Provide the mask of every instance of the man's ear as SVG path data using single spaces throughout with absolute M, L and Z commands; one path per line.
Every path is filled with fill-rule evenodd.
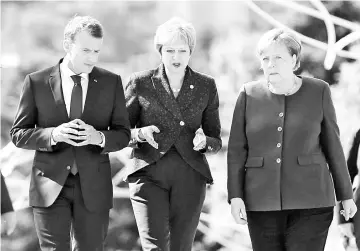
M 72 43 L 68 40 L 64 40 L 63 43 L 63 47 L 66 53 L 67 52 L 68 53 L 71 49 Z

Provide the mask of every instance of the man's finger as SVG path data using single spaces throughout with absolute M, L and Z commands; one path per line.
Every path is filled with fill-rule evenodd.
M 78 134 L 78 130 L 74 129 L 70 127 L 68 128 L 66 128 L 60 131 L 64 134 L 72 134 L 77 135 Z
M 64 142 L 73 146 L 77 146 L 77 143 L 73 141 L 70 139 L 65 138 L 63 141 Z
M 85 122 L 78 118 L 76 119 L 75 119 L 69 122 L 75 123 L 81 125 L 87 124 Z

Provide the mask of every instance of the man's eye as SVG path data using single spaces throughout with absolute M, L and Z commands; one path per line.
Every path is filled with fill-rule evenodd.
M 174 50 L 171 50 L 170 49 L 166 50 L 168 53 L 174 53 Z

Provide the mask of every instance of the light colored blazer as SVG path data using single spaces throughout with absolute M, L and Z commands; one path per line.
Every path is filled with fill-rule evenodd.
M 340 140 L 336 117 L 329 86 L 326 82 L 315 78 L 302 77 L 302 85 L 296 93 L 289 96 L 272 94 L 269 90 L 265 81 L 257 81 L 245 84 L 238 98 L 233 117 L 228 147 L 228 199 L 239 197 L 244 199 L 247 211 L 265 211 L 327 207 L 335 205 L 335 191 L 337 200 L 351 199 L 353 195 L 349 176 L 343 151 Z

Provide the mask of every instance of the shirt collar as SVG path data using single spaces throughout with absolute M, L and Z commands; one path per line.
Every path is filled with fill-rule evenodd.
M 90 75 L 86 73 L 76 74 L 68 67 L 69 61 L 67 57 L 66 56 L 63 60 L 63 62 L 61 64 L 61 70 L 62 72 L 65 76 L 70 78 L 73 75 L 78 75 L 85 79 L 86 80 L 88 80 L 89 76 L 87 75 Z

